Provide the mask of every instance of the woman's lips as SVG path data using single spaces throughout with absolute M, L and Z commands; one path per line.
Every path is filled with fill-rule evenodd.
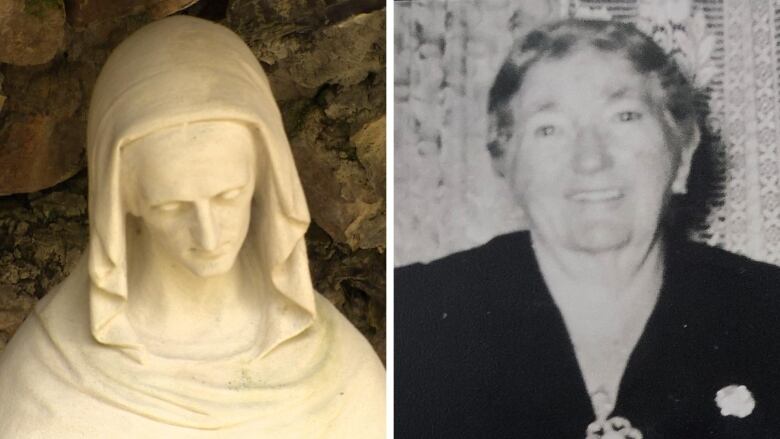
M 605 189 L 579 190 L 571 191 L 567 196 L 570 200 L 578 202 L 602 202 L 618 200 L 623 197 L 623 191 L 617 188 L 607 188 Z

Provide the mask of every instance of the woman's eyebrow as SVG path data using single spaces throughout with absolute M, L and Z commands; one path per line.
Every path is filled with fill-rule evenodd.
M 539 112 L 553 110 L 557 108 L 557 103 L 550 101 L 549 101 L 537 106 L 537 107 L 534 112 Z
M 547 101 L 542 101 L 538 103 L 533 103 L 527 107 L 527 110 L 521 112 L 525 114 L 532 115 L 541 112 L 554 110 L 558 108 L 558 104 L 554 101 L 550 100 L 545 100 Z
M 623 86 L 609 94 L 608 101 L 613 101 L 625 98 L 638 98 L 641 94 L 633 87 Z

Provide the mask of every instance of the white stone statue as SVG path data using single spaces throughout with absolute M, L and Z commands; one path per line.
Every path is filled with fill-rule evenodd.
M 90 245 L 74 272 L 39 303 L 0 357 L 0 438 L 382 438 L 385 434 L 385 373 L 380 361 L 365 339 L 334 307 L 312 289 L 304 240 L 310 217 L 277 106 L 263 70 L 246 45 L 232 31 L 208 21 L 180 16 L 152 23 L 131 36 L 111 55 L 95 86 L 88 122 Z

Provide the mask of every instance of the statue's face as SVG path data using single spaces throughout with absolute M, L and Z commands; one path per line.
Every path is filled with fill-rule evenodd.
M 185 267 L 195 274 L 204 277 L 223 274 L 232 268 L 248 231 L 255 178 L 254 138 L 247 127 L 233 122 L 202 122 L 159 131 L 141 139 L 128 146 L 124 154 L 132 174 L 136 193 L 125 193 L 131 200 L 131 212 L 140 217 L 152 243 L 173 261 Z

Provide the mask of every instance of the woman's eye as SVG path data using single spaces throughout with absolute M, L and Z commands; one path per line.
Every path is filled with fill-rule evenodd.
M 241 188 L 236 188 L 238 189 L 234 189 L 223 192 L 218 195 L 219 199 L 224 200 L 231 200 L 236 198 L 241 192 Z
M 535 135 L 538 137 L 548 137 L 554 135 L 556 132 L 556 128 L 552 125 L 543 125 L 545 126 L 538 127 L 535 131 Z
M 182 203 L 178 202 L 168 202 L 170 203 L 165 203 L 153 206 L 153 209 L 164 212 L 171 212 L 179 210 L 182 206 Z
M 621 122 L 628 122 L 640 120 L 642 118 L 642 114 L 638 112 L 632 111 L 625 111 L 618 113 L 618 117 Z

